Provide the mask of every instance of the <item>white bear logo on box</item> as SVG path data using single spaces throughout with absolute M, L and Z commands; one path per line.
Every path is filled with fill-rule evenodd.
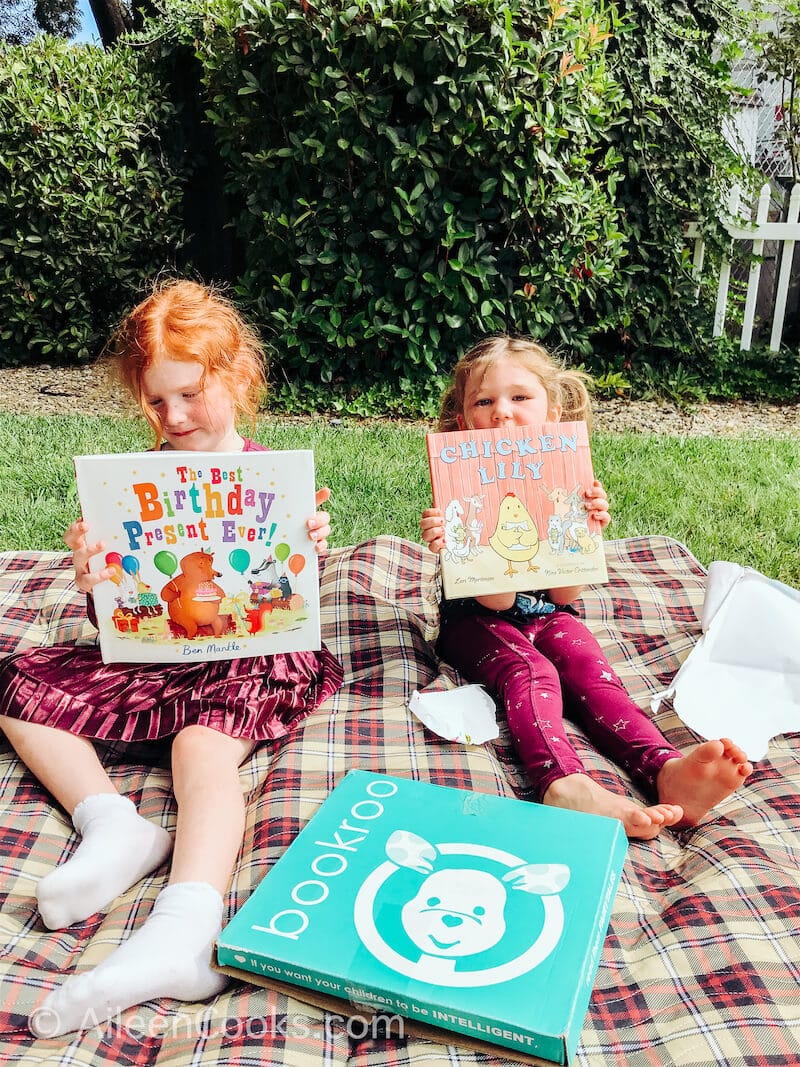
M 354 921 L 362 942 L 381 963 L 406 976 L 440 985 L 465 987 L 498 983 L 520 976 L 538 965 L 554 950 L 563 930 L 563 908 L 558 894 L 568 885 L 570 869 L 562 864 L 530 864 L 504 851 L 487 846 L 465 843 L 441 843 L 435 846 L 411 831 L 392 832 L 385 845 L 388 862 L 381 864 L 365 880 L 355 902 Z M 374 904 L 380 888 L 400 869 L 413 870 L 424 876 L 415 894 L 401 907 L 400 919 L 404 932 L 419 952 L 413 959 L 392 948 L 377 927 Z M 545 919 L 529 944 L 508 946 L 509 957 L 497 966 L 469 969 L 469 958 L 501 944 L 507 932 L 506 913 L 509 895 L 518 893 L 533 894 L 541 899 Z M 481 867 L 481 860 L 507 868 L 500 878 Z M 441 862 L 452 855 L 466 859 L 457 866 Z
M 402 926 L 420 950 L 437 956 L 458 957 L 478 953 L 494 945 L 502 938 L 506 928 L 503 912 L 506 900 L 506 890 L 495 877 L 485 872 L 466 869 L 461 871 L 450 870 L 431 874 L 424 882 L 417 895 L 402 908 Z

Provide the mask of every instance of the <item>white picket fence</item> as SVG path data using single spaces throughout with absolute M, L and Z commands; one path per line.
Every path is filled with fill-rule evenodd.
M 771 193 L 769 183 L 762 186 L 756 207 L 755 219 L 751 221 L 744 213 L 741 202 L 741 191 L 737 186 L 732 190 L 727 207 L 725 225 L 732 240 L 752 242 L 752 252 L 755 257 L 763 256 L 765 242 L 774 241 L 780 243 L 779 266 L 772 315 L 772 325 L 769 346 L 770 351 L 779 351 L 784 328 L 795 246 L 800 237 L 800 182 L 792 188 L 786 222 L 768 222 Z M 750 265 L 744 308 L 740 350 L 749 350 L 751 346 L 763 263 L 758 258 Z M 724 332 L 730 290 L 731 260 L 726 257 L 721 261 L 713 333 L 716 338 Z M 694 239 L 693 274 L 699 284 L 705 257 L 705 245 L 696 223 L 689 223 L 684 232 L 687 239 Z

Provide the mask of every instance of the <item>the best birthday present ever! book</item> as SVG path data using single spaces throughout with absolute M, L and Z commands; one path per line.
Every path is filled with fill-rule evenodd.
M 447 1031 L 561 1064 L 572 1062 L 588 1005 L 627 848 L 623 825 L 617 820 L 358 770 L 347 774 L 219 936 L 216 951 L 218 967 L 258 983 L 303 986 L 314 1003 L 327 993 L 332 1010 L 392 1013 L 435 1029 L 442 1041 L 453 1040 Z
M 315 510 L 314 464 L 312 451 L 217 453 L 162 451 L 137 454 L 78 456 L 75 461 L 79 499 L 90 542 L 104 541 L 104 551 L 91 560 L 92 571 L 112 566 L 115 577 L 96 586 L 93 593 L 104 662 L 189 662 L 318 649 L 320 645 L 318 562 L 305 524 Z
M 589 520 L 582 496 L 594 479 L 587 426 L 581 421 L 489 430 L 470 430 L 428 434 L 426 439 L 434 504 L 444 513 L 446 546 L 440 555 L 444 593 L 447 599 L 598 583 L 608 580 L 600 530 Z

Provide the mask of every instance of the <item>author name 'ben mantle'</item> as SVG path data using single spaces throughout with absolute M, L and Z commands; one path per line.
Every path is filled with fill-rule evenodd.
M 180 652 L 184 656 L 195 656 L 200 654 L 217 653 L 223 653 L 241 651 L 243 646 L 237 640 L 233 640 L 223 643 L 219 643 L 213 642 L 206 644 L 192 646 L 187 644 L 182 645 Z

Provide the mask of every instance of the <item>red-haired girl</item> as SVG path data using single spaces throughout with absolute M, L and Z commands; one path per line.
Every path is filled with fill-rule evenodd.
M 135 1004 L 164 995 L 195 1002 L 221 991 L 227 979 L 210 968 L 212 944 L 222 924 L 223 902 L 243 836 L 245 812 L 238 767 L 258 743 L 279 739 L 342 684 L 342 668 L 328 650 L 188 664 L 103 664 L 98 649 L 74 646 L 38 649 L 14 655 L 0 665 L 0 727 L 24 763 L 70 815 L 81 840 L 72 856 L 39 881 L 36 891 L 41 918 L 49 929 L 63 929 L 101 910 L 172 855 L 169 879 L 146 922 L 100 965 L 53 990 L 30 1018 L 34 1034 L 50 1037 L 97 1024 Z M 126 318 L 112 342 L 122 376 L 154 432 L 156 448 L 219 452 L 263 450 L 236 429 L 239 415 L 254 419 L 264 382 L 262 353 L 256 336 L 224 296 L 188 280 L 162 284 Z M 118 793 L 97 755 L 92 739 L 150 740 L 172 737 L 171 761 L 178 816 L 175 843 L 165 829 L 141 817 L 132 801 Z M 88 561 L 105 547 L 90 541 L 86 522 L 77 521 L 66 530 L 65 541 L 72 551 L 76 586 L 90 596 L 95 584 L 112 577 L 111 567 L 92 573 Z M 330 515 L 320 510 L 306 523 L 317 553 L 326 551 Z M 330 497 L 328 488 L 317 492 L 317 508 Z

